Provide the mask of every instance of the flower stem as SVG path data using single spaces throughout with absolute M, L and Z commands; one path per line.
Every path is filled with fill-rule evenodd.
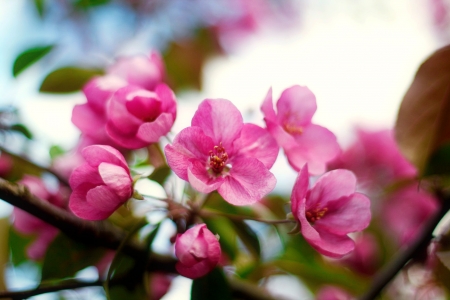
M 254 217 L 237 215 L 224 213 L 216 211 L 208 210 L 204 210 L 204 209 L 198 212 L 198 214 L 202 217 L 210 217 L 219 216 L 226 217 L 230 219 L 239 220 L 248 220 L 255 221 L 268 224 L 278 224 L 295 223 L 295 221 L 286 219 L 282 220 L 270 220 L 258 218 Z

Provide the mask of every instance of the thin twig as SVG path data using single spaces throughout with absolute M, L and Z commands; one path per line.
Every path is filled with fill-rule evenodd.
M 281 224 L 292 223 L 296 223 L 296 221 L 294 220 L 290 220 L 286 219 L 282 220 L 270 220 L 258 218 L 254 217 L 237 215 L 224 213 L 216 211 L 202 209 L 197 213 L 201 216 L 204 217 L 208 217 L 221 216 L 229 218 L 235 220 L 243 221 L 248 220 L 255 221 L 263 223 L 272 224 Z

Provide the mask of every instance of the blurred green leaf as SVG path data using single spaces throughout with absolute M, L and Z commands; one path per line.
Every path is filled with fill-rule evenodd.
M 200 278 L 194 280 L 192 285 L 191 294 L 191 300 L 232 300 L 232 295 L 231 290 L 227 280 L 222 270 L 218 268 L 215 268 L 208 274 Z
M 26 253 L 26 249 L 28 245 L 32 242 L 33 238 L 31 235 L 27 236 L 21 234 L 16 231 L 13 226 L 10 226 L 8 237 L 8 243 L 12 262 L 14 266 L 17 266 L 24 262 L 28 260 Z
M 230 204 L 223 199 L 221 195 L 216 192 L 211 192 L 207 197 L 204 204 L 204 208 L 211 209 L 211 210 L 229 214 L 252 217 L 259 217 L 254 211 L 252 206 L 235 206 Z
M 29 139 L 32 139 L 33 137 L 32 133 L 31 133 L 25 125 L 18 123 L 19 124 L 14 124 L 9 128 L 11 131 L 15 131 L 22 134 L 24 136 Z
M 111 1 L 109 0 L 79 0 L 74 3 L 75 7 L 81 8 L 84 9 L 89 9 L 87 8 L 103 5 L 107 4 Z
M 47 54 L 53 49 L 54 45 L 48 45 L 46 46 L 37 47 L 31 48 L 26 50 L 20 54 L 18 56 L 14 62 L 12 72 L 14 77 L 15 77 L 28 67 L 43 57 Z
M 231 221 L 235 227 L 236 231 L 237 234 L 243 243 L 253 256 L 259 259 L 261 254 L 261 249 L 259 239 L 257 235 L 250 226 L 243 221 L 233 220 L 231 220 Z
M 51 158 L 52 159 L 53 159 L 64 154 L 65 152 L 65 150 L 59 146 L 57 145 L 52 145 L 49 150 L 49 154 Z
M 171 171 L 170 167 L 166 165 L 163 166 L 158 168 L 156 168 L 148 177 L 149 179 L 157 182 L 161 185 L 163 185 L 165 181 L 168 177 L 170 175 Z
M 35 7 L 40 17 L 43 18 L 44 14 L 45 2 L 45 0 L 34 0 Z
M 59 279 L 68 277 L 72 277 L 79 271 L 98 262 L 105 253 L 103 248 L 89 246 L 75 241 L 60 233 L 49 246 L 45 255 L 42 270 L 42 280 Z
M 77 91 L 81 90 L 84 85 L 90 79 L 95 76 L 103 74 L 103 71 L 98 69 L 84 69 L 76 67 L 68 66 L 56 70 L 47 75 L 42 83 L 40 88 L 40 92 L 57 93 L 68 93 Z
M 432 153 L 429 159 L 424 172 L 423 176 L 440 175 L 450 175 L 450 143 L 446 143 L 441 147 L 437 149 L 434 153 Z
M 234 260 L 236 257 L 238 249 L 237 248 L 237 244 L 236 233 L 232 222 L 228 219 L 224 217 L 216 217 L 214 218 L 203 218 L 209 230 L 214 234 L 218 234 L 220 237 L 219 242 L 222 250 L 228 255 L 231 260 Z

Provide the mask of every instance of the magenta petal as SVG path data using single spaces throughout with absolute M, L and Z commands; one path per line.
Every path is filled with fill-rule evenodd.
M 85 134 L 95 137 L 97 137 L 99 129 L 105 126 L 106 122 L 106 118 L 104 114 L 96 112 L 92 108 L 89 104 L 85 103 L 86 104 L 77 105 L 73 108 L 71 122 L 77 127 Z
M 193 279 L 199 278 L 209 273 L 216 265 L 207 260 L 202 260 L 204 261 L 199 262 L 196 264 L 191 266 L 187 266 L 182 264 L 178 262 L 175 266 L 178 273 L 188 278 Z
M 176 136 L 172 145 L 167 145 L 165 148 L 165 153 L 168 164 L 173 171 L 182 179 L 187 181 L 188 177 L 187 170 L 190 164 L 190 159 L 196 159 L 205 162 L 205 167 L 209 157 L 209 151 L 214 148 L 214 144 L 211 138 L 205 135 L 201 129 L 197 127 L 189 127 L 184 129 Z
M 300 171 L 294 185 L 291 198 L 291 210 L 295 218 L 298 220 L 300 219 L 298 213 L 299 213 L 300 205 L 301 202 L 305 202 L 305 200 L 308 190 L 309 182 L 309 178 L 308 167 L 306 164 Z
M 55 228 L 49 225 L 49 226 L 39 232 L 39 234 L 34 242 L 30 245 L 28 247 L 26 251 L 28 256 L 29 257 L 33 260 L 39 260 L 43 258 L 44 258 L 46 252 L 48 247 L 57 235 L 59 231 Z
M 369 225 L 371 217 L 370 208 L 370 200 L 364 195 L 359 193 L 355 193 L 349 196 L 341 198 L 335 201 L 329 202 L 327 206 L 328 210 L 327 214 L 320 220 L 316 221 L 315 226 L 326 229 L 329 232 L 338 235 L 344 235 L 351 232 L 360 231 L 364 229 Z
M 148 122 L 144 123 L 140 126 L 136 136 L 140 139 L 149 143 L 154 143 L 158 142 L 161 137 L 166 135 L 170 130 L 173 124 L 174 120 L 172 115 L 168 113 L 162 113 L 152 122 Z
M 125 105 L 129 113 L 130 113 L 136 117 L 141 120 L 154 120 L 161 112 L 161 102 L 157 94 L 153 92 L 149 91 L 145 91 L 145 96 L 136 96 L 131 100 L 125 102 Z
M 128 149 L 137 149 L 142 148 L 148 145 L 149 145 L 149 143 L 137 137 L 135 133 L 126 135 L 111 122 L 108 122 L 106 126 L 106 131 L 109 137 L 117 144 L 121 147 Z
M 78 167 L 73 170 L 70 177 L 69 182 L 70 185 L 72 189 L 76 189 L 79 185 L 83 183 L 88 182 L 94 185 L 98 185 L 103 184 L 103 181 L 98 172 L 97 168 L 93 167 L 92 167 L 88 164 L 85 163 Z
M 121 198 L 109 188 L 103 185 L 101 185 L 96 187 L 89 190 L 86 195 L 86 199 L 87 203 L 97 210 L 109 213 L 109 217 L 117 208 L 128 200 L 128 198 Z
M 234 205 L 249 205 L 258 201 L 270 192 L 272 191 L 276 183 L 276 178 L 259 160 L 250 158 L 239 158 L 233 161 L 233 165 L 228 176 L 225 177 L 225 182 L 219 187 L 218 191 L 226 201 Z
M 356 177 L 351 171 L 340 169 L 328 172 L 319 178 L 311 189 L 308 201 L 306 205 L 307 209 L 316 207 L 320 203 L 322 207 L 327 205 L 329 201 L 333 201 L 338 199 L 342 197 L 349 196 L 355 192 L 356 186 Z
M 83 91 L 87 99 L 87 102 L 98 112 L 103 114 L 106 110 L 106 103 L 115 91 L 127 85 L 126 81 L 125 81 L 118 77 L 114 76 L 107 75 L 100 77 L 96 77 L 91 80 L 83 87 Z
M 275 111 L 273 106 L 272 93 L 272 88 L 270 88 L 265 98 L 261 107 L 261 111 L 263 112 L 265 119 L 266 119 L 274 123 L 277 123 L 277 119 Z
M 239 135 L 243 126 L 243 121 L 242 116 L 238 109 L 229 100 L 221 99 L 212 100 L 208 99 L 201 103 L 192 120 L 192 126 L 200 127 L 207 136 L 211 137 L 217 146 L 221 142 L 230 155 L 233 142 Z
M 98 168 L 100 176 L 102 177 L 104 183 L 118 195 L 122 199 L 127 199 L 131 197 L 132 193 L 132 181 L 130 175 L 128 171 L 119 166 L 107 163 L 101 163 Z
M 128 86 L 119 90 L 114 94 L 109 103 L 108 108 L 108 123 L 113 123 L 115 127 L 119 129 L 121 133 L 127 135 L 136 133 L 139 127 L 143 122 L 142 120 L 138 118 L 128 111 L 126 104 L 127 102 L 132 100 L 136 95 L 134 94 L 141 92 L 146 92 L 151 93 L 151 92 L 139 89 L 134 86 Z
M 191 164 L 188 168 L 187 172 L 188 178 L 189 183 L 198 191 L 205 193 L 209 193 L 213 191 L 218 189 L 222 184 L 225 180 L 221 176 L 215 177 L 209 174 L 204 162 L 192 159 Z
M 86 201 L 86 197 L 88 192 L 94 186 L 85 183 L 85 184 L 79 186 L 73 190 L 70 196 L 69 205 L 70 210 L 77 216 L 84 219 L 91 220 L 103 220 L 107 218 L 111 215 L 111 212 L 106 212 L 98 209 L 94 207 Z
M 161 101 L 161 110 L 162 112 L 166 112 L 171 114 L 174 121 L 176 118 L 176 99 L 175 95 L 171 89 L 166 85 L 166 84 L 162 83 L 156 86 L 155 91 L 156 93 L 159 97 Z
M 82 150 L 82 154 L 88 164 L 93 167 L 97 167 L 103 162 L 109 163 L 121 166 L 128 171 L 128 166 L 122 154 L 117 150 L 110 146 L 102 145 L 93 145 L 86 147 Z
M 242 155 L 246 157 L 250 157 L 258 159 L 260 161 L 269 169 L 272 167 L 278 155 L 279 149 L 277 143 L 268 131 L 256 125 L 252 124 L 244 124 L 240 137 L 234 142 L 234 147 L 237 152 L 235 155 Z
M 306 87 L 296 85 L 283 91 L 277 103 L 277 117 L 279 124 L 289 124 L 293 125 L 304 126 L 310 124 L 312 117 L 317 109 L 316 100 L 314 94 Z
M 267 129 L 270 133 L 275 139 L 280 147 L 282 147 L 285 151 L 291 149 L 298 147 L 298 144 L 294 137 L 288 133 L 279 125 L 267 119 L 264 119 L 266 123 Z M 299 164 L 299 167 L 295 170 L 299 171 L 301 167 L 304 163 L 303 164 Z

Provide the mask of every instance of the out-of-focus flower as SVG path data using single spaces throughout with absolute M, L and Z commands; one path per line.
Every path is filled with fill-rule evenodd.
M 400 241 L 401 244 L 407 244 L 413 241 L 427 220 L 437 211 L 439 204 L 435 198 L 420 188 L 416 182 L 400 189 L 388 195 L 386 199 L 384 199 L 382 210 L 382 216 L 387 230 L 395 235 L 396 239 Z
M 379 261 L 379 251 L 377 242 L 374 236 L 368 233 L 366 233 L 357 236 L 355 240 L 355 247 L 354 251 L 344 258 L 341 262 L 347 266 L 351 269 L 361 274 L 370 276 L 374 274 L 377 270 L 378 265 Z
M 149 300 L 158 300 L 162 298 L 168 291 L 171 285 L 172 281 L 172 276 L 162 273 L 152 273 L 150 276 L 150 295 Z
M 357 141 L 352 145 L 330 164 L 330 168 L 345 168 L 353 171 L 364 186 L 369 188 L 384 187 L 398 180 L 416 177 L 417 171 L 413 165 L 403 157 L 395 141 L 392 130 L 370 131 L 359 129 L 357 132 Z
M 207 99 L 201 103 L 192 120 L 192 126 L 184 129 L 175 138 L 173 144 L 165 146 L 165 151 L 169 166 L 182 179 L 188 181 L 197 190 L 204 193 L 209 193 L 217 189 L 224 199 L 233 205 L 249 205 L 259 200 L 274 188 L 276 180 L 273 174 L 269 171 L 276 159 L 278 152 L 278 148 L 276 142 L 267 131 L 253 124 L 244 124 L 241 113 L 237 109 L 230 101 L 222 99 L 212 100 Z
M 1 153 L 0 156 L 0 177 L 4 178 L 4 177 L 8 176 L 9 172 L 12 170 L 13 166 L 13 162 L 10 156 L 4 153 Z
M 279 146 L 283 148 L 290 164 L 298 172 L 306 162 L 308 163 L 309 169 L 312 174 L 319 174 L 325 172 L 327 163 L 333 159 L 339 154 L 340 150 L 336 137 L 330 130 L 310 122 L 317 108 L 314 94 L 306 87 L 296 85 L 283 91 L 277 103 L 277 112 L 274 110 L 272 98 L 272 90 L 270 89 L 261 107 L 268 130 L 277 141 Z
M 318 293 L 317 292 L 316 300 L 350 300 L 354 298 L 351 296 L 345 291 L 340 288 L 333 286 L 325 286 L 320 289 Z
M 356 178 L 353 173 L 347 170 L 335 170 L 327 173 L 320 177 L 311 189 L 308 189 L 309 182 L 308 175 L 308 167 L 306 164 L 300 171 L 294 186 L 291 198 L 291 207 L 293 215 L 298 222 L 300 222 L 302 235 L 318 252 L 324 255 L 337 258 L 341 257 L 353 250 L 355 246 L 354 241 L 346 235 L 349 233 L 363 230 L 369 225 L 371 217 L 370 206 L 370 200 L 364 195 L 359 193 L 355 193 L 356 183 Z
M 175 95 L 166 84 L 158 84 L 153 92 L 130 85 L 118 90 L 111 99 L 108 108 L 108 119 L 106 127 L 107 133 L 112 140 L 124 148 L 131 149 L 136 149 L 141 148 L 156 142 L 163 136 L 169 132 L 176 118 L 176 106 Z
M 81 151 L 86 163 L 78 167 L 72 172 L 69 182 L 73 191 L 70 197 L 69 207 L 75 215 L 81 218 L 91 220 L 100 220 L 108 218 L 118 207 L 124 203 L 131 197 L 133 192 L 132 181 L 126 161 L 120 152 L 110 146 L 98 145 L 87 146 Z
M 25 234 L 34 234 L 37 236 L 35 241 L 27 248 L 26 252 L 29 258 L 34 260 L 38 260 L 43 258 L 49 245 L 60 231 L 51 225 L 40 219 L 14 206 L 13 212 L 14 220 L 13 227 L 19 232 Z M 46 188 L 44 182 L 39 178 L 33 176 L 25 175 L 19 182 L 27 187 L 32 194 L 43 201 L 47 201 L 55 206 L 62 207 L 64 206 L 64 200 L 59 193 L 52 193 Z
M 177 271 L 184 276 L 193 279 L 201 277 L 209 273 L 219 262 L 221 255 L 221 249 L 217 237 L 209 231 L 205 224 L 198 224 L 189 229 L 184 233 L 177 236 L 175 247 L 175 254 L 179 261 L 177 262 L 176 267 Z
M 130 84 L 135 85 L 147 90 L 151 90 L 155 89 L 156 85 L 163 81 L 164 77 L 164 63 L 159 53 L 155 51 L 150 53 L 149 57 L 143 55 L 139 55 L 128 57 L 120 57 L 115 64 L 108 68 L 107 73 L 121 78 Z

